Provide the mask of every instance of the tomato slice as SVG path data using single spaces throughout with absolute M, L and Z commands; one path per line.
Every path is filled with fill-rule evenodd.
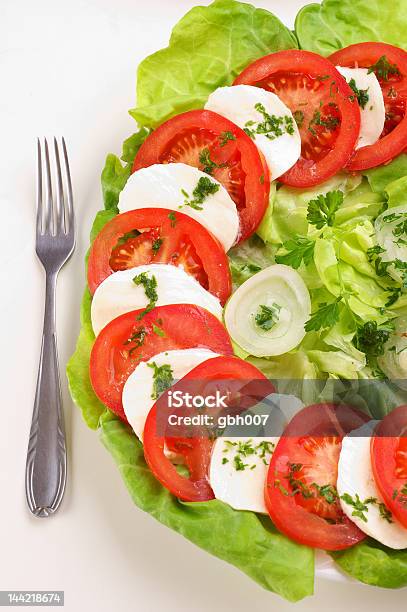
M 123 314 L 110 322 L 98 335 L 92 349 L 90 359 L 90 379 L 95 392 L 101 401 L 126 422 L 122 404 L 122 390 L 127 379 L 141 361 L 146 361 L 158 353 L 168 350 L 201 347 L 210 349 L 221 354 L 234 354 L 227 331 L 216 317 L 204 309 L 195 305 L 182 304 L 156 307 L 138 320 L 138 315 L 144 310 L 138 310 Z
M 404 150 L 407 146 L 407 52 L 390 44 L 375 42 L 365 42 L 351 45 L 332 54 L 329 59 L 333 64 L 348 67 L 361 67 L 368 68 L 372 67 L 379 81 L 382 90 L 386 111 L 384 128 L 380 138 L 376 143 L 358 149 L 348 164 L 348 169 L 352 171 L 358 171 L 377 166 L 388 162 Z
M 129 211 L 118 215 L 106 224 L 93 242 L 88 261 L 88 284 L 92 295 L 103 280 L 115 271 L 150 263 L 167 263 L 182 267 L 224 304 L 231 292 L 231 276 L 227 257 L 220 242 L 199 223 L 183 213 L 163 209 L 150 208 Z
M 351 546 L 367 537 L 342 512 L 336 489 L 338 461 L 343 435 L 367 422 L 367 417 L 349 406 L 330 404 L 317 404 L 305 408 L 294 417 L 285 430 L 276 447 L 270 463 L 265 490 L 265 503 L 271 518 L 278 529 L 296 541 L 310 546 L 327 550 L 341 550 Z
M 402 524 L 407 528 L 407 405 L 395 409 L 384 418 L 377 427 L 371 441 L 371 459 L 373 472 L 376 483 L 387 507 Z
M 234 84 L 246 84 L 261 87 L 278 95 L 293 113 L 299 127 L 302 145 L 300 160 L 279 179 L 282 183 L 296 187 L 309 187 L 321 183 L 336 173 L 348 163 L 351 156 L 359 133 L 360 123 L 360 112 L 351 90 L 345 80 L 328 60 L 314 53 L 300 50 L 285 50 L 268 55 L 252 63 L 235 79 Z
M 239 243 L 249 237 L 257 228 L 267 208 L 269 192 L 269 173 L 266 165 L 252 140 L 237 126 L 225 118 L 209 110 L 196 110 L 181 114 L 167 121 L 151 133 L 139 149 L 133 164 L 133 171 L 159 163 L 181 162 L 198 168 L 212 175 L 226 188 L 236 205 L 240 219 Z
M 159 435 L 157 424 L 157 414 L 167 409 L 165 393 L 150 410 L 145 425 L 143 437 L 145 459 L 155 477 L 164 486 L 172 493 L 184 501 L 205 501 L 215 498 L 208 480 L 208 475 L 213 441 L 204 434 L 190 438 Z M 172 387 L 172 393 L 183 388 L 190 381 L 197 381 L 196 391 L 201 395 L 203 390 L 210 393 L 213 387 L 220 388 L 224 395 L 230 387 L 235 396 L 237 389 L 234 381 L 242 381 L 240 395 L 246 396 L 250 401 L 253 390 L 253 382 L 260 381 L 261 385 L 261 393 L 265 396 L 274 391 L 274 387 L 259 370 L 247 362 L 233 356 L 223 356 L 208 360 L 200 364 Z M 170 450 L 182 455 L 189 472 L 189 477 L 181 476 L 164 452 L 165 445 Z M 209 387 L 205 384 L 209 381 Z M 171 413 L 177 412 L 171 409 Z

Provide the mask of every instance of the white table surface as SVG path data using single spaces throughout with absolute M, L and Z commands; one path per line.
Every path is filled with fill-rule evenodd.
M 261 589 L 236 569 L 212 557 L 134 507 L 112 461 L 94 433 L 87 429 L 69 398 L 64 375 L 62 379 L 69 454 L 69 476 L 66 494 L 59 512 L 52 519 L 34 520 L 26 508 L 24 490 L 24 466 L 34 392 L 42 322 L 44 274 L 34 255 L 34 184 L 35 136 L 65 135 L 69 146 L 78 222 L 78 239 L 75 254 L 60 276 L 58 290 L 58 325 L 61 372 L 73 350 L 79 326 L 79 305 L 84 282 L 84 260 L 91 220 L 102 204 L 99 177 L 107 151 L 120 152 L 121 143 L 136 126 L 126 111 L 135 104 L 135 72 L 141 58 L 166 45 L 172 25 L 195 3 L 191 0 L 0 0 L 0 124 L 1 128 L 0 197 L 2 219 L 0 285 L 1 366 L 2 414 L 0 430 L 0 589 L 57 589 L 65 591 L 65 609 L 70 612 L 139 611 L 206 611 L 289 610 L 294 606 Z M 315 596 L 295 605 L 298 611 L 337 611 L 402 609 L 407 591 L 386 591 L 355 584 L 317 580 Z M 290 25 L 303 0 L 258 0 L 256 5 L 269 8 Z

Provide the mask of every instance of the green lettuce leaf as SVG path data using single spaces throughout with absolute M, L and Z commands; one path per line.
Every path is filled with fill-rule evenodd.
M 131 169 L 134 158 L 141 145 L 149 134 L 149 130 L 143 127 L 138 131 L 123 142 L 122 155 L 121 160 L 114 154 L 108 154 L 101 177 L 102 191 L 105 210 L 112 210 L 117 213 L 118 211 L 117 207 L 120 193 L 124 187 L 131 173 Z M 125 166 L 120 162 L 124 160 Z
M 233 284 L 235 289 L 254 274 L 259 271 L 273 264 L 276 248 L 272 245 L 265 244 L 257 235 L 254 235 L 240 245 L 231 249 L 228 253 L 229 262 L 232 275 Z
M 137 75 L 137 107 L 131 110 L 130 114 L 142 125 L 153 127 L 174 115 L 189 110 L 203 107 L 209 94 L 218 87 L 231 84 L 236 76 L 252 61 L 274 51 L 297 47 L 297 42 L 293 33 L 281 23 L 279 19 L 266 10 L 233 0 L 217 0 L 207 7 L 199 6 L 195 7 L 186 14 L 173 29 L 168 47 L 151 55 L 140 63 Z
M 367 584 L 387 588 L 399 588 L 407 586 L 407 550 L 395 550 L 388 548 L 369 538 L 353 547 L 343 551 L 331 552 L 330 554 L 343 571 L 349 574 L 353 577 Z
M 74 402 L 81 410 L 83 418 L 87 425 L 93 429 L 97 429 L 100 416 L 106 409 L 97 397 L 92 387 L 89 375 L 89 364 L 91 351 L 95 338 L 91 323 L 90 314 L 91 295 L 86 287 L 84 294 L 81 307 L 81 328 L 77 342 L 76 348 L 67 365 L 66 369 L 70 393 Z
M 220 501 L 214 500 L 208 502 L 192 503 L 182 502 L 175 497 L 156 480 L 146 465 L 141 444 L 129 428 L 107 410 L 100 419 L 102 442 L 114 458 L 134 503 L 140 508 L 168 527 L 173 529 L 189 540 L 215 556 L 234 565 L 244 572 L 263 587 L 280 595 L 291 601 L 297 601 L 313 593 L 314 569 L 314 550 L 295 543 L 275 529 L 269 518 L 251 512 L 237 511 Z
M 265 243 L 280 244 L 297 235 L 307 235 L 308 231 L 307 210 L 308 202 L 320 194 L 325 194 L 330 191 L 340 190 L 346 195 L 352 192 L 361 184 L 361 175 L 352 175 L 340 173 L 322 184 L 308 189 L 301 189 L 283 186 L 278 189 L 275 195 L 270 198 L 270 202 L 264 218 L 258 229 L 257 233 Z
M 297 15 L 295 22 L 295 31 L 301 48 L 327 56 L 339 49 L 355 43 L 367 41 L 379 41 L 389 43 L 407 49 L 407 13 L 404 0 L 368 0 L 323 0 L 322 4 L 309 4 L 303 7 Z
M 375 193 L 384 193 L 387 185 L 392 182 L 400 178 L 407 176 L 407 154 L 402 154 L 386 165 L 364 171 L 364 173 L 368 180 L 371 188 Z

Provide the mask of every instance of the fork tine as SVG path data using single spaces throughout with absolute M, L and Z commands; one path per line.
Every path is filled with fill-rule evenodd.
M 53 233 L 54 226 L 53 217 L 53 201 L 52 194 L 51 173 L 49 155 L 48 144 L 46 138 L 44 138 L 45 156 L 46 192 L 46 198 L 45 221 L 45 225 L 44 229 L 46 233 Z
M 42 234 L 43 222 L 43 210 L 42 187 L 42 170 L 41 147 L 40 141 L 37 137 L 37 196 L 36 200 L 37 208 L 36 225 L 36 229 L 37 235 Z
M 56 138 L 54 136 L 54 146 L 56 167 L 57 181 L 57 191 L 56 214 L 56 235 L 62 232 L 66 232 L 65 213 L 64 191 L 63 190 L 60 160 L 58 145 Z
M 62 136 L 62 143 L 63 151 L 65 166 L 65 170 L 67 185 L 67 201 L 68 199 L 67 216 L 66 231 L 70 233 L 74 231 L 75 218 L 74 217 L 73 198 L 73 194 L 72 187 L 68 157 L 65 140 Z

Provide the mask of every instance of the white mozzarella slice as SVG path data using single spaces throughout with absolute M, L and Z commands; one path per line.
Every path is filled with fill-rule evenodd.
M 209 480 L 216 498 L 228 504 L 233 508 L 239 510 L 248 510 L 261 513 L 267 513 L 264 498 L 264 489 L 270 458 L 278 442 L 278 437 L 261 437 L 251 438 L 245 437 L 235 438 L 219 437 L 213 447 L 210 466 Z
M 148 414 L 155 402 L 153 397 L 154 385 L 154 371 L 150 364 L 154 363 L 159 367 L 168 364 L 171 368 L 174 382 L 178 381 L 201 363 L 209 359 L 220 356 L 209 349 L 193 348 L 194 349 L 172 350 L 157 354 L 148 361 L 140 363 L 131 374 L 124 385 L 122 396 L 122 400 L 123 406 L 127 419 L 137 436 L 142 442 L 145 422 Z
M 272 180 L 276 179 L 294 165 L 301 155 L 301 139 L 297 125 L 290 110 L 280 99 L 276 94 L 257 87 L 246 85 L 237 85 L 235 86 L 218 88 L 208 98 L 205 108 L 224 116 L 243 129 L 256 130 L 257 126 L 265 121 L 264 115 L 255 106 L 261 104 L 268 115 L 282 120 L 281 128 L 282 134 L 277 136 L 271 131 L 266 134 L 256 134 L 252 136 L 256 145 L 263 155 L 267 163 Z M 288 118 L 289 125 L 293 127 L 287 133 L 285 118 Z
M 130 176 L 123 190 L 120 194 L 118 207 L 121 212 L 143 208 L 163 208 L 179 211 L 197 220 L 218 239 L 227 252 L 237 239 L 239 230 L 239 218 L 235 204 L 225 188 L 214 178 L 210 177 L 211 181 L 219 186 L 217 192 L 206 197 L 199 210 L 184 203 L 188 200 L 185 193 L 191 197 L 201 178 L 208 179 L 208 175 L 194 167 L 181 163 L 171 163 L 169 164 L 157 164 L 138 170 Z
M 348 83 L 353 79 L 358 90 L 366 90 L 368 99 L 364 107 L 360 106 L 361 122 L 359 137 L 355 148 L 357 149 L 361 147 L 373 144 L 378 140 L 382 132 L 385 120 L 385 109 L 383 95 L 378 79 L 374 73 L 368 73 L 368 68 L 349 68 L 338 66 L 336 68 Z
M 371 434 L 376 422 L 372 421 L 367 424 L 355 430 L 343 439 L 338 466 L 337 490 L 340 497 L 341 506 L 345 514 L 365 533 L 388 547 L 395 549 L 402 549 L 407 548 L 407 531 L 388 510 L 385 505 L 375 482 L 371 466 L 370 451 Z M 362 513 L 366 520 L 354 515 L 355 507 L 344 499 L 349 495 L 353 501 L 360 500 L 366 509 Z M 387 515 L 388 519 L 383 515 Z
M 186 303 L 195 304 L 206 309 L 219 318 L 222 316 L 222 308 L 218 299 L 203 288 L 194 278 L 179 267 L 163 264 L 150 264 L 115 272 L 109 276 L 98 286 L 93 297 L 91 307 L 91 319 L 95 336 L 112 320 L 120 315 L 130 311 L 147 307 L 149 300 L 142 285 L 136 285 L 132 279 L 142 273 L 147 273 L 148 278 L 156 277 L 157 284 L 157 306 Z
M 217 439 L 213 448 L 210 467 L 210 482 L 216 498 L 239 510 L 249 510 L 262 513 L 267 513 L 264 500 L 264 488 L 270 459 L 284 429 L 291 419 L 304 405 L 299 399 L 292 395 L 273 393 L 266 398 L 266 411 L 262 403 L 248 412 L 266 414 L 268 410 L 270 415 L 264 426 L 265 437 L 249 437 L 236 434 L 231 438 L 227 435 L 240 429 L 233 426 L 225 430 L 225 435 Z M 243 426 L 240 431 L 245 431 Z

